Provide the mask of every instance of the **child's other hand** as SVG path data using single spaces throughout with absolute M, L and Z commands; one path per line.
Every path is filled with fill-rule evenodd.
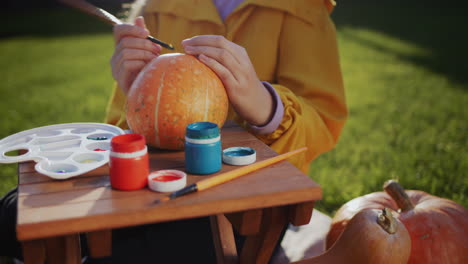
M 112 70 L 112 75 L 125 94 L 127 94 L 133 82 L 138 74 L 149 61 L 159 56 L 161 50 L 160 46 L 146 39 L 150 32 L 146 28 L 143 17 L 137 17 L 135 20 L 135 25 L 125 24 L 116 25 L 113 29 L 116 46 L 110 62 Z
M 273 110 L 273 98 L 263 85 L 257 76 L 246 50 L 242 47 L 228 40 L 221 36 L 207 35 L 197 36 L 181 41 L 186 53 L 197 56 L 200 60 L 214 71 L 219 76 L 225 87 L 231 104 L 234 108 L 237 114 L 252 125 L 262 126 L 269 122 Z

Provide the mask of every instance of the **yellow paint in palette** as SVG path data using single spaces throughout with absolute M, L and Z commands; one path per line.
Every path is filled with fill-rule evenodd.
M 85 159 L 87 160 L 81 160 L 80 163 L 93 163 L 97 162 L 97 160 L 89 159 Z

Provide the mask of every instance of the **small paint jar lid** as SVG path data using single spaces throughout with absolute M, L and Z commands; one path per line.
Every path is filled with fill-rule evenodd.
M 247 165 L 255 162 L 256 160 L 256 152 L 253 148 L 245 147 L 232 147 L 223 150 L 223 162 L 227 164 L 234 165 Z
M 139 151 L 145 148 L 146 148 L 146 141 L 144 137 L 142 135 L 133 133 L 135 134 L 125 134 L 116 136 L 112 138 L 111 143 L 111 148 L 113 152 L 126 153 L 134 152 Z
M 220 134 L 218 125 L 214 123 L 208 122 L 195 122 L 197 123 L 192 123 L 187 126 L 186 129 L 186 137 L 190 138 L 191 139 L 210 139 L 219 137 Z
M 185 187 L 187 178 L 186 173 L 182 171 L 176 170 L 161 170 L 157 171 L 152 171 L 148 177 L 148 185 L 151 190 L 158 192 L 171 192 L 179 190 Z

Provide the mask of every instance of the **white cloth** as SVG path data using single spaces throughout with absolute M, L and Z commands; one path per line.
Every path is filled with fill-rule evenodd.
M 290 224 L 281 243 L 281 248 L 272 258 L 271 264 L 284 264 L 309 258 L 320 255 L 325 252 L 326 246 L 326 236 L 330 228 L 332 220 L 330 217 L 317 210 L 313 210 L 311 221 L 306 225 L 296 227 L 291 225 Z

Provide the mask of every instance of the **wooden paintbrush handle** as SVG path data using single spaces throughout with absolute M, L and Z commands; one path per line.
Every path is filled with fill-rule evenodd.
M 221 184 L 249 173 L 265 167 L 284 160 L 290 157 L 305 151 L 307 150 L 307 146 L 299 149 L 268 159 L 246 166 L 225 173 L 197 182 L 197 187 L 198 191 L 201 191 L 217 185 Z
M 111 25 L 122 24 L 122 21 L 118 19 L 118 18 L 104 10 L 93 5 L 83 0 L 57 0 L 60 2 L 69 6 L 77 9 L 87 14 L 94 16 Z

